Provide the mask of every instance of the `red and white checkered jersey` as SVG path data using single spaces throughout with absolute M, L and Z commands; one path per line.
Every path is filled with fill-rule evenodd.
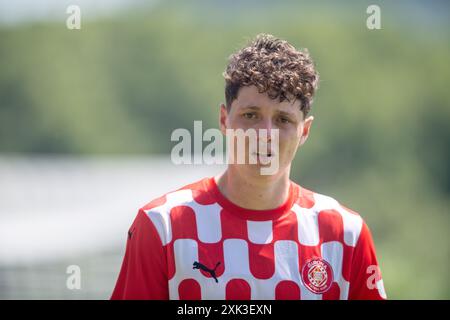
M 250 210 L 237 206 L 222 195 L 213 178 L 208 177 L 156 199 L 141 208 L 129 231 L 125 255 L 112 299 L 315 299 L 386 299 L 385 292 L 370 231 L 359 214 L 343 206 L 332 198 L 308 190 L 291 181 L 288 198 L 284 204 L 273 210 Z

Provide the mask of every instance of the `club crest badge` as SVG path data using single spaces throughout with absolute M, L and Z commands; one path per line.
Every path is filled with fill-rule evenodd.
M 305 286 L 312 292 L 316 294 L 320 294 L 324 293 L 329 290 L 332 284 L 333 280 L 333 271 L 331 265 L 326 261 L 320 258 L 315 257 L 307 261 L 304 265 L 302 269 L 302 280 Z

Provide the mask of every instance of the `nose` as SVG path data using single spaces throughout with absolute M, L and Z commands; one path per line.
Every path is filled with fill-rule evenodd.
M 266 134 L 261 138 L 265 139 L 268 143 L 269 142 L 273 139 L 271 138 L 272 134 L 272 130 L 273 128 L 272 123 L 272 119 L 268 119 L 264 121 L 264 124 L 263 129 L 267 130 L 266 131 Z
M 270 142 L 271 140 L 271 132 L 273 128 L 272 123 L 272 119 L 264 119 L 263 122 L 262 120 L 258 129 L 258 138 L 263 141 Z M 261 131 L 261 129 L 265 130 L 265 132 L 263 131 Z

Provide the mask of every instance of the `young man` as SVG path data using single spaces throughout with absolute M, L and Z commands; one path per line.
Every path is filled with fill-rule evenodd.
M 229 163 L 225 172 L 218 176 L 205 178 L 154 200 L 141 208 L 129 231 L 125 257 L 112 299 L 386 299 L 370 231 L 361 217 L 332 198 L 306 189 L 289 180 L 291 163 L 298 148 L 306 142 L 314 118 L 308 115 L 318 82 L 318 75 L 307 51 L 299 51 L 285 41 L 264 34 L 258 36 L 246 47 L 232 55 L 224 73 L 226 104 L 220 107 L 220 127 L 223 134 L 227 129 L 259 130 L 258 143 L 264 140 L 267 144 L 265 152 L 258 149 L 252 153 L 257 159 L 256 163 Z M 278 169 L 272 174 L 261 174 L 261 169 L 276 157 Z M 278 133 L 274 142 L 272 132 Z

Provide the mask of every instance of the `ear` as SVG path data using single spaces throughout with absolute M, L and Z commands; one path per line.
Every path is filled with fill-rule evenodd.
M 314 117 L 312 116 L 310 116 L 304 120 L 302 132 L 302 137 L 301 135 L 299 146 L 303 145 L 306 141 L 309 135 L 312 123 L 314 119 Z
M 219 121 L 220 129 L 223 135 L 226 135 L 226 130 L 227 126 L 226 121 L 227 123 L 228 112 L 227 107 L 222 103 L 220 106 L 220 110 Z

